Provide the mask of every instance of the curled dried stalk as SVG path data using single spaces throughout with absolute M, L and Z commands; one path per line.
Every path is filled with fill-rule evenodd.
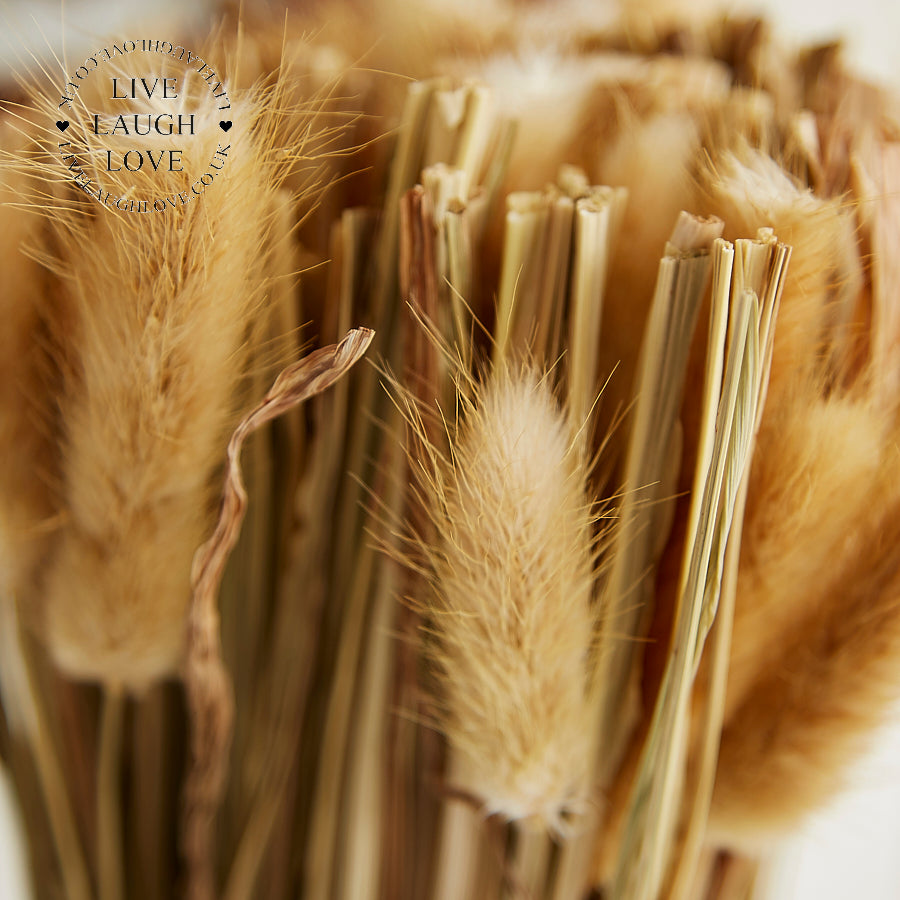
M 262 402 L 241 421 L 228 443 L 226 480 L 217 525 L 211 538 L 198 549 L 194 557 L 191 576 L 192 596 L 188 617 L 187 651 L 184 672 L 191 722 L 191 766 L 184 789 L 184 807 L 182 821 L 182 848 L 189 867 L 188 897 L 192 900 L 209 900 L 216 896 L 214 877 L 214 819 L 227 772 L 233 714 L 233 701 L 229 677 L 222 663 L 217 605 L 218 589 L 229 554 L 237 541 L 247 502 L 240 469 L 240 451 L 245 440 L 252 432 L 305 400 L 329 388 L 361 358 L 375 334 L 369 328 L 352 329 L 340 343 L 320 349 L 289 367 L 280 375 Z

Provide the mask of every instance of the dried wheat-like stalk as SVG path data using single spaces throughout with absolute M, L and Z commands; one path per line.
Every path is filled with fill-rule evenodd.
M 216 179 L 199 202 L 177 203 L 163 213 L 141 214 L 99 209 L 69 193 L 48 214 L 55 233 L 54 249 L 41 257 L 63 284 L 64 321 L 57 320 L 55 339 L 64 380 L 59 399 L 62 421 L 64 517 L 41 587 L 42 632 L 55 660 L 69 673 L 142 689 L 159 677 L 176 672 L 181 661 L 191 552 L 209 527 L 213 495 L 211 479 L 229 426 L 234 422 L 236 393 L 256 315 L 271 287 L 263 250 L 273 222 L 272 194 L 303 150 L 275 143 L 288 112 L 283 108 L 286 86 L 276 84 L 234 102 L 234 126 L 227 136 L 206 126 L 186 145 L 183 172 L 141 171 L 137 187 L 128 180 L 134 173 L 101 172 L 95 163 L 105 146 L 84 122 L 74 119 L 62 153 L 113 196 L 190 195 L 190 178 L 216 160 Z M 181 78 L 181 103 L 205 121 L 214 115 L 217 102 L 202 79 Z M 76 101 L 93 112 L 107 108 L 98 79 Z M 61 168 L 35 153 L 35 161 L 48 181 L 62 181 Z M 38 139 L 58 156 L 46 131 Z M 296 116 L 291 139 L 307 124 Z M 163 146 L 164 139 L 154 135 L 147 139 Z
M 42 632 L 53 657 L 68 673 L 142 689 L 161 676 L 177 672 L 182 657 L 191 555 L 209 526 L 213 474 L 233 411 L 233 400 L 251 316 L 263 301 L 264 277 L 257 262 L 266 228 L 266 193 L 253 131 L 254 107 L 245 105 L 230 136 L 231 158 L 203 203 L 194 203 L 151 217 L 96 210 L 74 199 L 54 215 L 59 257 L 46 260 L 63 282 L 71 320 L 56 340 L 66 348 L 65 383 L 59 401 L 65 426 L 62 475 L 66 516 L 42 584 Z M 214 135 L 195 158 L 213 157 L 218 141 Z M 161 179 L 145 185 L 162 194 L 168 186 Z

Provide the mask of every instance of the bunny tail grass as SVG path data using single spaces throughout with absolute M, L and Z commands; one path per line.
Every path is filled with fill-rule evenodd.
M 477 798 L 486 813 L 513 819 L 531 818 L 548 827 L 562 829 L 566 814 L 583 811 L 588 800 L 589 739 L 583 724 L 589 717 L 586 694 L 588 660 L 593 630 L 591 517 L 585 493 L 585 470 L 563 414 L 546 382 L 527 368 L 495 370 L 466 411 L 448 459 L 421 477 L 426 483 L 436 540 L 422 547 L 430 572 L 429 619 L 434 635 L 426 650 L 438 676 L 442 728 L 459 759 L 456 787 Z
M 160 677 L 175 674 L 182 659 L 192 555 L 210 528 L 213 509 L 212 483 L 234 416 L 254 315 L 266 300 L 265 244 L 271 227 L 271 197 L 281 175 L 268 134 L 269 93 L 234 98 L 234 126 L 226 138 L 208 128 L 194 138 L 182 172 L 154 172 L 131 184 L 113 172 L 96 172 L 89 164 L 97 155 L 90 130 L 72 136 L 75 158 L 114 196 L 160 197 L 184 192 L 191 201 L 143 213 L 105 208 L 72 186 L 63 185 L 61 201 L 49 212 L 56 239 L 42 260 L 61 282 L 62 300 L 56 337 L 64 383 L 58 400 L 62 423 L 64 522 L 43 580 L 42 635 L 55 662 L 71 677 L 102 680 L 139 691 Z M 210 160 L 218 160 L 215 178 L 199 198 L 191 195 L 191 182 Z M 36 156 L 34 163 L 48 181 L 63 179 L 59 162 Z M 192 102 L 206 114 L 212 99 L 199 88 Z M 43 137 L 51 153 L 55 138 Z

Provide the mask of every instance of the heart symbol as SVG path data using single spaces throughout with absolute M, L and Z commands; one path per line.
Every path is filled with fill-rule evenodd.
M 226 132 L 232 127 L 233 123 L 232 121 L 220 121 L 219 125 L 222 130 Z
M 62 132 L 63 132 L 68 128 L 70 123 L 67 121 L 57 121 L 56 124 L 57 128 Z

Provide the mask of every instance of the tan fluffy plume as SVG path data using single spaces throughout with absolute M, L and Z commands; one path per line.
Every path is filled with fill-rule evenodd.
M 442 729 L 461 758 L 459 787 L 475 797 L 486 812 L 512 819 L 531 818 L 560 829 L 566 813 L 582 811 L 588 798 L 587 666 L 593 631 L 591 513 L 585 494 L 585 469 L 563 415 L 548 383 L 529 369 L 498 369 L 481 388 L 453 437 L 451 455 L 420 475 L 428 494 L 428 511 L 437 537 L 422 549 L 432 582 L 426 611 L 434 633 L 427 652 L 441 679 L 438 699 Z
M 70 145 L 59 151 L 55 134 L 45 131 L 33 161 L 48 180 L 64 181 L 65 165 L 42 154 L 71 154 L 73 170 L 95 180 L 92 199 L 68 184 L 49 215 L 57 238 L 43 260 L 60 281 L 64 315 L 58 317 L 56 339 L 65 383 L 58 401 L 64 426 L 62 479 L 65 517 L 42 585 L 41 634 L 57 664 L 74 677 L 98 679 L 138 689 L 178 670 L 183 647 L 191 559 L 210 526 L 214 495 L 212 482 L 235 410 L 254 316 L 266 299 L 265 242 L 271 224 L 272 194 L 295 151 L 287 153 L 272 140 L 280 94 L 272 89 L 230 99 L 231 131 L 219 130 L 218 100 L 196 71 L 177 80 L 182 112 L 196 114 L 195 135 L 181 138 L 183 171 L 105 171 L 106 143 L 123 153 L 128 139 L 94 136 L 88 113 L 100 108 L 107 116 L 122 111 L 105 99 L 99 80 L 73 102 Z M 96 183 L 113 198 L 167 198 L 164 210 L 134 211 L 100 207 Z M 142 140 L 161 151 L 173 145 L 173 139 L 152 134 Z M 198 197 L 191 189 L 204 172 L 212 174 Z M 133 107 L 142 116 L 158 102 L 144 100 Z M 159 62 L 161 77 L 177 74 Z
M 765 153 L 745 147 L 721 155 L 707 196 L 710 207 L 736 229 L 773 225 L 794 247 L 777 324 L 768 398 L 754 456 L 743 536 L 720 762 L 711 816 L 711 830 L 719 839 L 751 846 L 787 829 L 839 788 L 848 764 L 865 746 L 863 738 L 886 710 L 900 674 L 890 662 L 897 638 L 898 590 L 893 544 L 897 510 L 896 399 L 885 405 L 881 383 L 889 375 L 867 363 L 868 350 L 887 326 L 867 314 L 853 207 L 806 191 Z

